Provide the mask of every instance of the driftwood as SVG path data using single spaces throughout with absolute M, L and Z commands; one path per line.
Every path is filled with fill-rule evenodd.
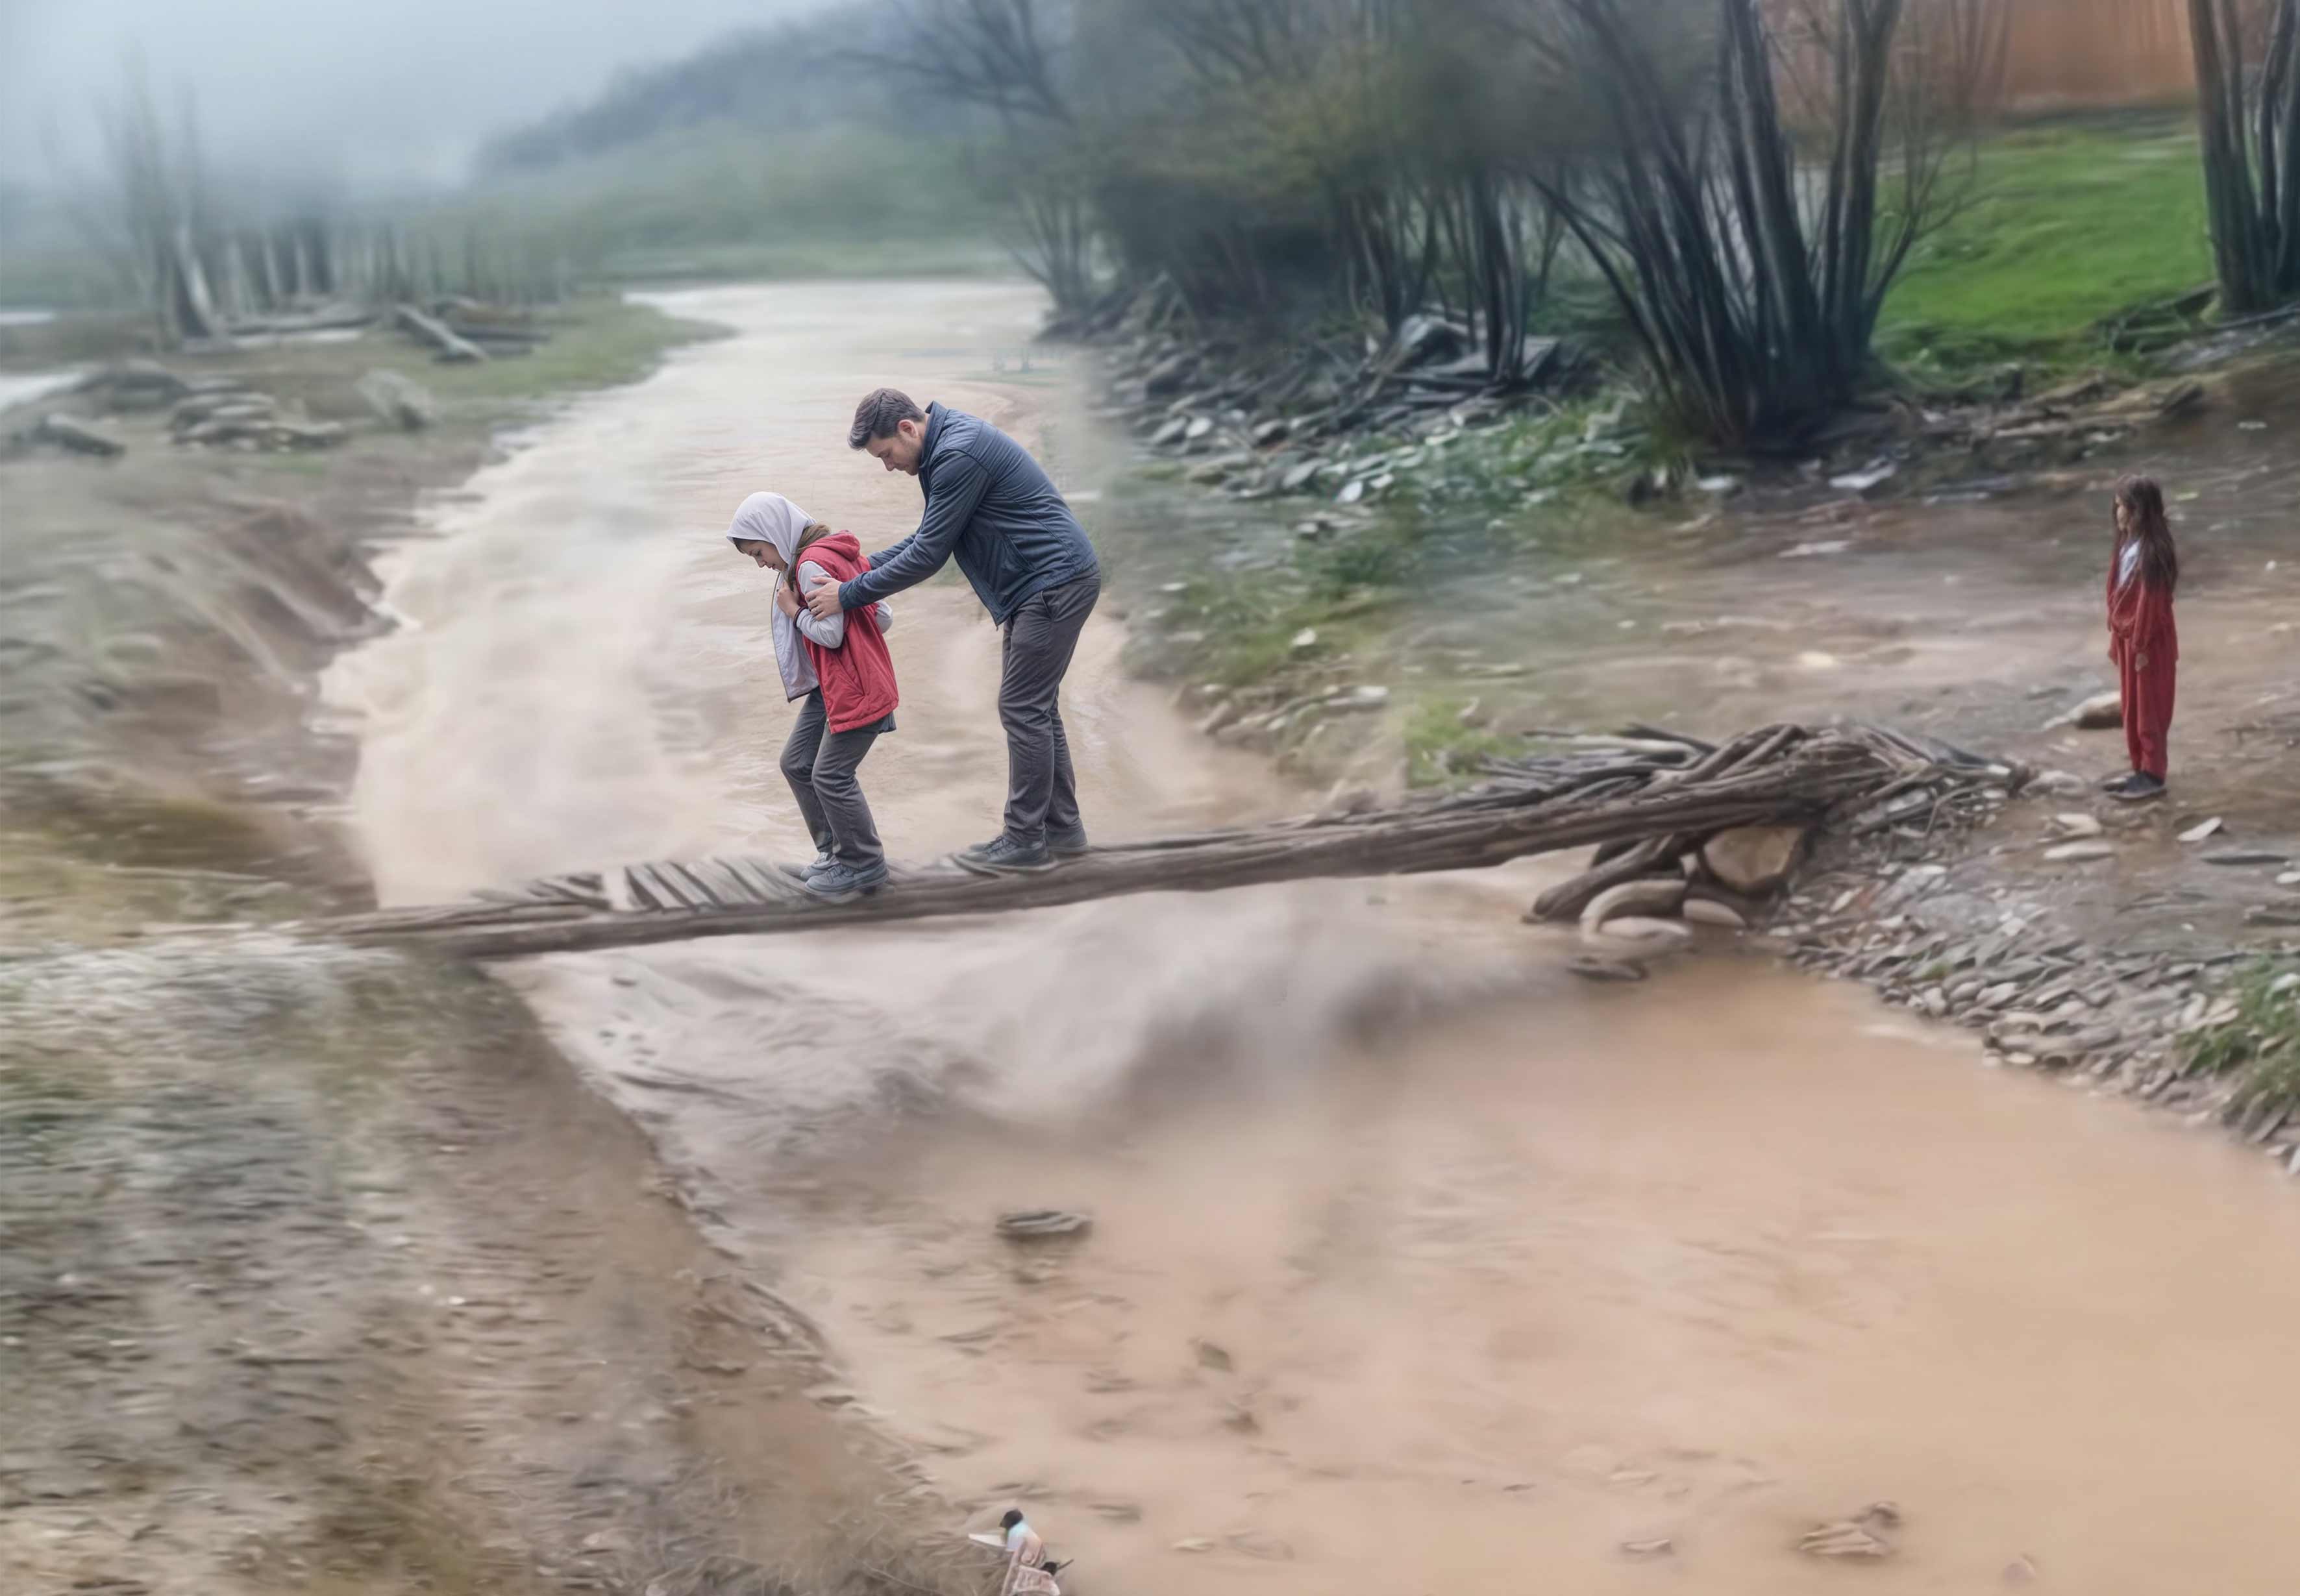
M 441 360 L 462 362 L 482 362 L 490 358 L 485 351 L 452 330 L 440 321 L 411 304 L 402 303 L 396 308 L 395 320 L 402 328 L 438 351 Z
M 566 875 L 461 905 L 383 911 L 324 923 L 314 928 L 359 941 L 416 943 L 485 960 L 1045 907 L 1125 894 L 1215 890 L 1300 878 L 1421 873 L 1494 866 L 1521 856 L 1627 839 L 1657 839 L 1656 858 L 1726 827 L 1857 819 L 1883 800 L 1926 788 L 1940 799 L 1988 786 L 2018 786 L 2022 770 L 1870 727 L 1765 728 L 1722 745 L 1654 739 L 1489 764 L 1481 787 L 1388 810 L 1316 816 L 1259 827 L 1100 847 L 1052 871 L 986 877 L 950 864 L 896 868 L 882 893 L 844 903 L 825 903 L 806 893 L 795 869 L 743 858 L 632 865 L 612 874 Z

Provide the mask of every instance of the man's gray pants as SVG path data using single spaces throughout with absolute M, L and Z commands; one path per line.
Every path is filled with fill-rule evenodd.
M 801 701 L 798 717 L 780 757 L 779 764 L 817 848 L 859 869 L 870 869 L 884 863 L 884 850 L 855 773 L 880 732 L 877 727 L 838 732 L 827 731 L 827 711 L 819 688 Z
M 1010 776 L 1004 833 L 1014 842 L 1035 846 L 1049 835 L 1076 833 L 1081 827 L 1073 768 L 1059 709 L 1059 692 L 1080 633 L 1100 594 L 1098 573 L 1030 595 L 1009 618 L 1004 631 L 999 712 L 1008 743 Z

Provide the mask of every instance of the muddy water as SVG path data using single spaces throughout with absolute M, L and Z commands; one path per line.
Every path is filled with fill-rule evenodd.
M 2253 1160 L 2123 1108 L 1982 1070 L 1964 1042 L 1889 1023 L 1864 1001 L 1725 955 L 1628 992 L 1570 984 L 1554 943 L 1513 924 L 1539 866 L 1478 877 L 1128 901 L 1016 919 L 546 960 L 506 971 L 601 1089 L 650 1128 L 721 1241 L 815 1318 L 845 1357 L 859 1407 L 921 1447 L 946 1493 L 975 1507 L 1021 1497 L 1096 1592 L 1337 1590 L 1801 1592 L 1984 1590 L 2009 1578 L 2099 1593 L 2287 1591 L 2300 1477 L 2300 1392 L 2288 1376 L 2300 1308 L 2300 1211 Z M 917 494 L 839 446 L 853 395 L 887 379 L 1008 420 L 1085 496 L 1100 467 L 1062 375 L 1010 370 L 1036 306 L 1012 287 L 714 290 L 679 303 L 738 331 L 554 422 L 480 477 L 389 573 L 388 602 L 412 624 L 344 662 L 329 694 L 363 729 L 354 815 L 386 899 L 404 902 L 558 869 L 693 849 L 804 852 L 773 760 L 788 716 L 773 687 L 762 581 L 724 552 L 720 529 L 743 493 L 771 486 L 872 543 L 911 524 Z M 996 640 L 963 590 L 936 586 L 898 602 L 904 725 L 864 769 L 884 831 L 904 855 L 972 842 L 994 826 L 1004 766 L 992 712 Z M 1164 829 L 1295 804 L 1251 762 L 1225 762 L 1117 668 L 1118 623 L 1090 628 L 1068 705 L 1092 826 L 1106 835 Z M 1883 1498 L 1904 1516 L 1893 1558 L 1857 1572 L 1792 1550 L 1804 1530 Z M 1012 1251 L 989 1232 L 1004 1208 L 1088 1208 L 1096 1228 L 1076 1246 Z

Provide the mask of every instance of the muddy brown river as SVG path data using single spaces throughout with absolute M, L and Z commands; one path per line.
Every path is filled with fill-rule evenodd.
M 1723 947 L 1637 988 L 1588 987 L 1563 975 L 1564 943 L 1515 917 L 1561 860 L 1470 877 L 1121 901 L 1013 919 L 553 959 L 504 969 L 599 1091 L 647 1127 L 718 1243 L 818 1322 L 846 1368 L 835 1401 L 915 1445 L 944 1493 L 971 1513 L 1021 1501 L 1096 1596 L 1172 1592 L 1975 1592 L 2023 1584 L 2094 1596 L 2289 1592 L 2300 1502 L 2300 1206 L 2257 1159 L 2125 1103 L 1983 1068 L 1976 1043 Z M 772 668 L 764 578 L 728 553 L 721 530 L 745 493 L 773 488 L 876 547 L 913 523 L 917 488 L 842 447 L 853 398 L 882 380 L 993 416 L 1033 441 L 1088 514 L 1111 454 L 1061 370 L 1018 368 L 1038 303 L 1021 287 L 976 284 L 718 289 L 674 296 L 677 309 L 737 330 L 544 426 L 430 516 L 438 535 L 392 556 L 387 601 L 410 624 L 338 663 L 328 695 L 362 741 L 353 818 L 386 902 L 409 902 L 552 871 L 694 851 L 804 852 L 774 761 L 789 719 Z M 863 769 L 889 846 L 922 856 L 988 835 L 1003 785 L 993 632 L 963 587 L 944 581 L 896 601 L 903 725 Z M 1220 751 L 1118 665 L 1122 621 L 1091 627 L 1065 704 L 1092 827 L 1136 835 L 1299 806 L 1257 758 Z M 1892 1554 L 1866 1567 L 1798 1551 L 1806 1530 L 1890 1500 Z M 1026 1251 L 995 1238 L 1000 1211 L 1051 1205 L 1092 1212 L 1084 1240 Z

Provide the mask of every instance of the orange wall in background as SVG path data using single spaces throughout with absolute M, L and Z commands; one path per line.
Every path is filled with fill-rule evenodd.
M 2014 0 L 2008 56 L 2007 96 L 2012 110 L 2037 111 L 2062 106 L 2112 106 L 2179 101 L 2194 94 L 2194 76 L 2188 21 L 2188 0 Z

